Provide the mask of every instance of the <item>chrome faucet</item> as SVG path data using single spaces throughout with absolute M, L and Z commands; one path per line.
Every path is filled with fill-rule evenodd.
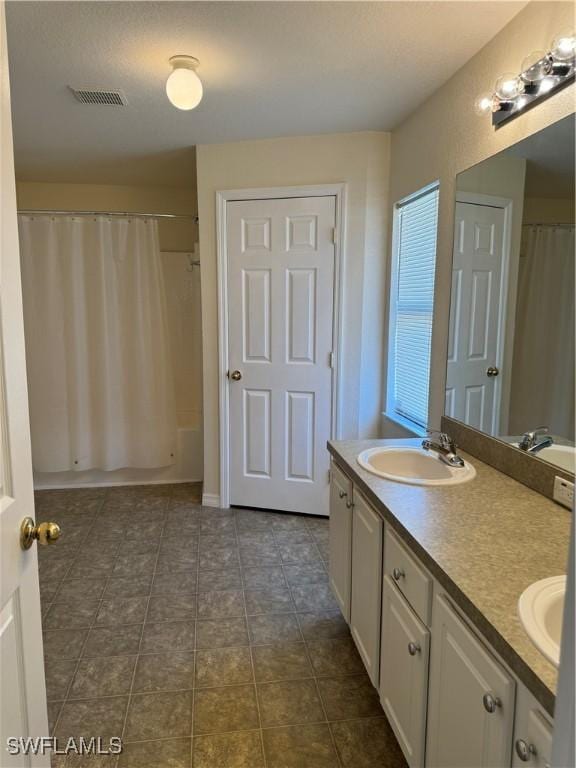
M 462 458 L 457 455 L 455 442 L 449 435 L 443 432 L 435 430 L 427 430 L 429 434 L 438 437 L 433 437 L 425 438 L 422 442 L 422 448 L 426 450 L 432 450 L 436 452 L 441 460 L 449 466 L 463 468 L 465 463 Z
M 546 434 L 548 431 L 548 427 L 544 426 L 540 426 L 530 431 L 525 432 L 518 446 L 521 450 L 535 454 L 547 447 L 550 447 L 554 443 L 552 436 Z

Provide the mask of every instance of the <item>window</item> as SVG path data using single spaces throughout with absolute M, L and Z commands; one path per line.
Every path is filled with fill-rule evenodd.
M 434 184 L 403 200 L 395 205 L 393 232 L 393 254 L 390 305 L 390 321 L 387 389 L 387 416 L 419 432 L 427 426 L 432 325 L 438 213 L 438 185 Z

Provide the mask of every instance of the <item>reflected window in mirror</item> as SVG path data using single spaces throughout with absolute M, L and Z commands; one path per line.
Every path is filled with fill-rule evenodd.
M 445 414 L 510 443 L 568 471 L 574 472 L 575 378 L 575 294 L 574 163 L 575 123 L 572 115 L 458 175 L 456 187 L 454 243 Z

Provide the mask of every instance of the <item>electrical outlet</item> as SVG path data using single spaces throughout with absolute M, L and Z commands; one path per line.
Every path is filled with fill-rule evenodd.
M 555 475 L 554 484 L 553 497 L 555 501 L 570 509 L 572 509 L 574 505 L 574 483 Z

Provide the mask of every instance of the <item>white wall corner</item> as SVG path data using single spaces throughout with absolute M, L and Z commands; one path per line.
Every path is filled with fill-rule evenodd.
M 202 500 L 202 505 L 208 507 L 221 507 L 220 500 L 220 495 L 211 493 L 203 493 Z

